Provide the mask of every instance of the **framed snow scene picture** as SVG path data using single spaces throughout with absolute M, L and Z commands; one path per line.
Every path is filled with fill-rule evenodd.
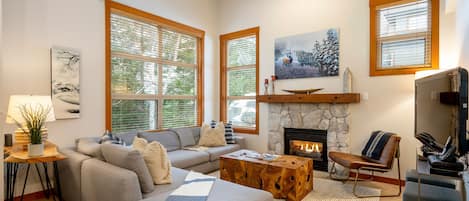
M 79 118 L 80 116 L 80 54 L 77 50 L 69 49 L 70 48 L 53 47 L 51 50 L 51 96 L 56 118 L 57 119 L 62 119 Z
M 339 76 L 339 34 L 338 29 L 329 29 L 316 32 L 279 38 L 275 40 L 275 75 L 280 79 L 289 79 L 315 77 Z

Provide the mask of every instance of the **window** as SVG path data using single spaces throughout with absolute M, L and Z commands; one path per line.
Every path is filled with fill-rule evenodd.
M 134 130 L 156 130 L 179 127 L 187 127 L 200 125 L 203 111 L 202 86 L 203 63 L 202 59 L 204 32 L 124 5 L 110 1 L 106 1 L 106 12 L 107 20 L 106 33 L 107 41 L 106 50 L 107 54 L 106 77 L 106 128 L 115 132 L 124 132 Z
M 370 76 L 405 74 L 412 74 L 420 70 L 438 69 L 438 25 L 439 0 L 370 0 L 370 67 Z
M 221 67 L 220 100 L 221 100 L 220 107 L 221 120 L 225 122 L 232 121 L 235 132 L 248 133 L 254 134 L 258 133 L 257 124 L 258 126 L 258 104 L 255 97 L 258 93 L 258 88 L 259 50 L 259 28 L 258 27 L 227 34 L 220 36 Z

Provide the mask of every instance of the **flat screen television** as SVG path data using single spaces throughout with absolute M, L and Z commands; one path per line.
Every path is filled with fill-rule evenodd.
M 468 137 L 466 134 L 466 122 L 468 118 L 468 83 L 468 72 L 463 68 L 455 68 L 415 80 L 415 135 L 422 132 L 426 132 L 432 135 L 438 143 L 445 144 L 448 136 L 452 136 L 453 140 L 453 144 L 457 147 L 457 152 L 461 155 L 467 153 L 469 149 L 468 142 Z

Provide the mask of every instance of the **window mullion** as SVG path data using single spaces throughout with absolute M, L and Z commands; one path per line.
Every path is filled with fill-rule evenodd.
M 162 96 L 163 92 L 163 66 L 161 62 L 157 62 L 158 72 L 158 91 L 156 99 L 157 99 L 157 103 L 158 103 L 156 108 L 157 110 L 156 112 L 157 116 L 156 127 L 157 129 L 161 129 L 163 124 L 163 100 Z M 163 37 L 162 30 L 160 26 L 157 27 L 158 31 L 158 57 L 160 60 L 163 56 Z

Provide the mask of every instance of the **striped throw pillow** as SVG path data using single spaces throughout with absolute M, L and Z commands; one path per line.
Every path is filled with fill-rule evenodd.
M 225 139 L 227 144 L 236 144 L 234 132 L 231 121 L 229 121 L 229 122 L 225 124 Z M 211 128 L 215 128 L 215 127 L 217 123 L 215 120 L 212 120 L 210 124 Z

